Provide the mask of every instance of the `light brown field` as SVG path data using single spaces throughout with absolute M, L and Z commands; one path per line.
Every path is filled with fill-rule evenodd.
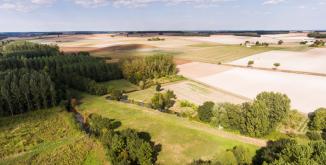
M 301 112 L 306 113 L 312 112 L 320 107 L 326 107 L 324 96 L 326 92 L 326 77 L 308 75 L 288 73 L 273 71 L 268 71 L 244 68 L 231 68 L 225 69 L 225 66 L 215 65 L 204 63 L 200 63 L 190 63 L 179 66 L 180 74 L 182 74 L 186 77 L 210 86 L 242 96 L 252 99 L 261 92 L 266 91 L 280 92 L 288 95 L 291 100 L 292 108 L 297 109 Z M 198 73 L 194 72 L 195 69 Z

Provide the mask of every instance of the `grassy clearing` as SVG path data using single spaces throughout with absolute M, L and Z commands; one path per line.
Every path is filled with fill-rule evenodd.
M 75 122 L 72 114 L 70 114 L 64 111 L 60 111 L 60 108 L 52 108 L 54 109 L 36 111 L 13 117 L 0 118 L 0 164 L 69 164 L 82 164 L 89 153 L 95 146 L 94 141 L 81 132 Z
M 123 80 L 115 80 L 107 82 L 101 83 L 107 86 L 109 91 L 113 89 L 120 90 L 127 92 L 127 93 L 139 90 L 139 87 L 138 86 L 133 84 L 126 80 L 122 79 Z
M 152 86 L 152 87 L 142 90 L 137 91 L 129 93 L 128 94 L 128 98 L 134 100 L 138 101 L 142 101 L 146 103 L 150 103 L 151 101 L 151 99 L 157 91 L 156 92 L 155 86 Z
M 186 164 L 194 159 L 203 158 L 210 158 L 222 151 L 233 147 L 236 145 L 243 145 L 249 148 L 253 155 L 257 148 L 256 146 L 250 145 L 236 140 L 232 140 L 220 137 L 215 134 L 217 130 L 208 126 L 208 125 L 192 121 L 168 114 L 162 113 L 148 109 L 145 109 L 138 106 L 105 100 L 104 98 L 86 95 L 84 95 L 83 103 L 79 108 L 80 111 L 85 114 L 96 113 L 112 119 L 116 119 L 121 121 L 122 125 L 121 129 L 126 128 L 132 128 L 141 131 L 149 132 L 155 142 L 162 145 L 162 149 L 158 157 L 158 164 Z

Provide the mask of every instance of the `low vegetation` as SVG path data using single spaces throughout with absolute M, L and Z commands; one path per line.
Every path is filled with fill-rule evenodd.
M 308 37 L 317 38 L 326 38 L 326 34 L 325 33 L 315 32 L 311 32 L 313 33 L 309 33 L 308 36 Z
M 75 121 L 73 115 L 63 111 L 59 107 L 46 110 L 40 110 L 12 117 L 0 118 L 0 164 L 69 164 L 82 164 L 96 145 L 91 139 L 86 136 L 79 130 L 79 126 L 75 124 Z
M 325 41 L 321 40 L 317 40 L 311 45 L 309 46 L 312 47 L 324 47 L 325 45 Z
M 165 41 L 165 39 L 164 38 L 154 37 L 153 38 L 149 38 L 148 41 Z

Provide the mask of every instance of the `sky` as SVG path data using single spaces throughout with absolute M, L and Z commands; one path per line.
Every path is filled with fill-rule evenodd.
M 326 30 L 326 0 L 0 0 L 0 32 L 67 31 L 131 31 L 154 30 Z

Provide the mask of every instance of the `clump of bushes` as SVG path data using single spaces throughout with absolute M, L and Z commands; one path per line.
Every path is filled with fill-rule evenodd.
M 311 32 L 313 33 L 309 33 L 308 36 L 308 37 L 317 38 L 326 38 L 326 34 L 325 33 L 315 32 Z
M 124 61 L 122 64 L 122 71 L 124 78 L 135 84 L 139 84 L 141 80 L 142 81 L 145 82 L 149 79 L 155 79 L 163 77 L 166 77 L 177 74 L 176 64 L 173 62 L 173 58 L 172 56 L 164 55 L 152 55 L 154 56 L 150 56 L 143 58 L 138 58 Z
M 175 104 L 176 96 L 173 91 L 168 90 L 167 92 L 163 93 L 154 93 L 156 94 L 152 97 L 151 102 L 152 108 L 156 109 L 162 112 L 166 112 Z
M 216 105 L 212 102 L 206 102 L 198 108 L 198 116 L 199 120 L 209 123 L 217 127 L 222 127 L 226 129 L 239 130 L 243 134 L 256 137 L 261 137 L 266 135 L 270 133 L 276 129 L 276 128 L 287 115 L 290 110 L 290 99 L 285 95 L 279 93 L 269 92 L 264 92 L 259 94 L 253 102 L 246 102 L 241 105 L 237 105 L 229 103 L 218 104 Z
M 153 38 L 149 38 L 148 41 L 165 41 L 165 39 L 164 38 L 154 37 Z
M 269 43 L 264 42 L 260 43 L 258 40 L 255 44 L 255 46 L 261 46 L 268 47 L 269 45 Z
M 296 140 L 290 139 L 281 139 L 276 141 L 269 141 L 266 147 L 263 147 L 257 151 L 257 153 L 253 160 L 253 164 L 261 165 L 262 164 L 324 164 L 325 160 L 326 147 L 326 143 L 322 141 L 317 141 L 311 142 L 307 144 L 299 144 Z
M 252 160 L 252 158 L 249 149 L 244 147 L 240 145 L 241 146 L 236 146 L 231 149 L 228 149 L 223 152 L 220 153 L 215 157 L 211 160 L 206 160 L 198 159 L 200 160 L 195 160 L 188 165 L 247 165 L 251 164 Z
M 96 114 L 91 114 L 88 119 L 87 122 L 89 126 L 89 130 L 92 135 L 99 139 L 102 144 L 106 150 L 107 157 L 113 165 L 122 164 L 151 165 L 155 163 L 157 155 L 157 148 L 151 140 L 150 134 L 143 132 L 138 132 L 132 129 L 128 129 L 120 131 L 115 131 L 115 129 L 119 127 L 121 123 L 117 122 L 116 120 L 108 119 Z
M 311 45 L 309 46 L 312 47 L 324 47 L 325 45 L 325 41 L 321 40 L 317 40 Z

